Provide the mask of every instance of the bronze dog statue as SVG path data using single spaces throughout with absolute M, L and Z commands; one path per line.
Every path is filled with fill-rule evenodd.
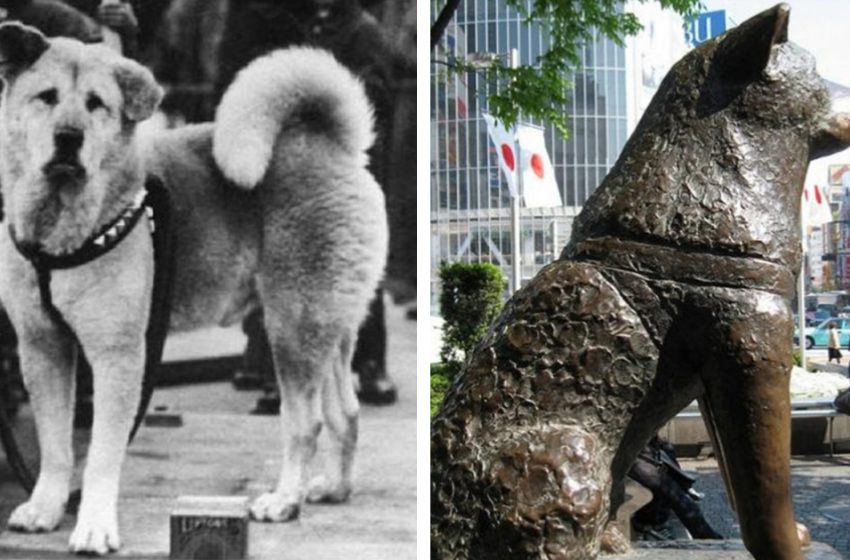
M 777 5 L 690 52 L 668 74 L 617 162 L 575 221 L 572 238 L 559 260 L 548 266 L 511 299 L 452 386 L 432 427 L 431 459 L 432 557 L 441 559 L 504 558 L 587 559 L 597 556 L 604 531 L 616 508 L 628 468 L 653 433 L 693 399 L 699 399 L 748 549 L 759 560 L 802 560 L 794 519 L 790 488 L 790 426 L 789 379 L 792 362 L 792 321 L 789 303 L 800 266 L 799 209 L 808 161 L 850 146 L 850 115 L 832 115 L 828 92 L 809 54 L 787 41 L 788 5 Z

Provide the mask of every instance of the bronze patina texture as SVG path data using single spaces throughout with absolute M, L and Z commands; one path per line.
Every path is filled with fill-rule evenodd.
M 792 362 L 790 300 L 800 262 L 799 209 L 808 161 L 850 145 L 850 117 L 831 113 L 829 95 L 810 55 L 787 40 L 789 7 L 779 4 L 690 52 L 671 69 L 613 169 L 575 221 L 572 239 L 559 260 L 548 266 L 512 298 L 458 376 L 432 425 L 431 556 L 438 559 L 596 558 L 603 535 L 622 495 L 622 481 L 635 456 L 655 431 L 691 401 L 698 398 L 707 420 L 747 548 L 759 560 L 802 560 L 791 503 L 789 464 L 790 444 L 789 379 Z

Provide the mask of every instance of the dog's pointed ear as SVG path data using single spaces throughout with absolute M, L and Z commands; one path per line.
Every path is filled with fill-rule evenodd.
M 8 81 L 19 73 L 33 64 L 50 46 L 45 36 L 35 28 L 14 22 L 0 24 L 0 78 Z
M 123 113 L 130 120 L 134 122 L 140 122 L 150 117 L 157 108 L 164 94 L 163 89 L 159 86 L 151 72 L 140 64 L 128 59 L 121 59 L 115 69 L 116 80 L 122 92 L 123 100 Z
M 723 37 L 717 47 L 712 64 L 718 65 L 718 71 L 727 82 L 741 84 L 755 80 L 766 67 L 770 59 L 771 48 L 775 45 L 787 42 L 790 7 L 783 3 L 756 15 L 732 29 Z

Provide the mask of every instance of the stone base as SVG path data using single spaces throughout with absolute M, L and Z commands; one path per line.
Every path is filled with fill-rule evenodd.
M 694 541 L 636 542 L 634 551 L 621 555 L 604 555 L 601 557 L 616 560 L 750 560 L 754 558 L 746 551 L 741 540 L 709 541 Z M 821 543 L 814 543 L 805 550 L 807 560 L 843 560 L 842 556 L 831 547 Z

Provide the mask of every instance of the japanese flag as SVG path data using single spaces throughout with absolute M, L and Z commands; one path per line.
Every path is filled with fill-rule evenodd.
M 517 134 L 521 159 L 522 187 L 525 204 L 527 208 L 538 207 L 551 207 L 562 206 L 562 201 L 552 165 L 546 149 L 543 129 L 529 126 L 521 126 Z
M 496 148 L 499 160 L 500 167 L 505 175 L 508 185 L 511 197 L 518 197 L 516 165 L 517 167 L 516 148 L 516 134 L 515 130 L 510 130 L 505 129 L 502 123 L 497 121 L 489 114 L 483 113 L 483 117 L 487 124 L 488 133 Z
M 819 227 L 826 223 L 833 221 L 832 213 L 827 196 L 826 191 L 817 185 L 810 187 L 805 187 L 803 193 L 803 214 L 806 225 L 813 227 Z

